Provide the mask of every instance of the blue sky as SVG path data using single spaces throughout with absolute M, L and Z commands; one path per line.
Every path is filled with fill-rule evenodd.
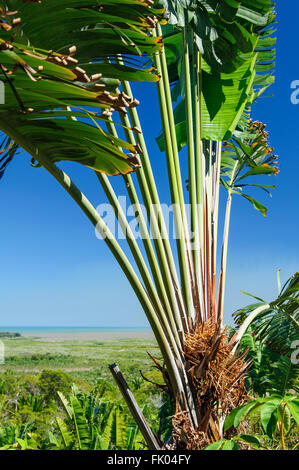
M 147 326 L 146 319 L 126 279 L 103 242 L 96 238 L 93 227 L 72 201 L 45 170 L 31 168 L 29 156 L 21 155 L 11 163 L 0 185 L 1 243 L 0 326 Z M 299 269 L 298 239 L 299 219 L 298 215 L 299 153 L 298 131 L 299 123 L 299 105 L 290 104 L 291 82 L 299 79 L 299 64 L 297 51 L 299 4 L 294 0 L 291 7 L 281 2 L 278 6 L 278 34 L 276 73 L 276 82 L 271 91 L 274 97 L 261 99 L 253 108 L 253 118 L 267 123 L 271 143 L 280 159 L 280 174 L 276 177 L 266 177 L 267 184 L 276 184 L 272 199 L 255 191 L 255 196 L 269 208 L 266 219 L 242 198 L 233 199 L 225 311 L 225 321 L 229 322 L 233 311 L 251 302 L 250 298 L 241 294 L 241 289 L 269 300 L 277 295 L 276 270 L 281 267 L 283 281 Z M 166 182 L 166 168 L 163 155 L 159 152 L 154 139 L 160 130 L 155 84 L 134 86 L 134 94 L 141 102 L 140 115 L 159 189 L 162 202 L 169 200 Z M 93 172 L 75 164 L 63 164 L 63 168 L 96 206 L 106 201 Z M 122 177 L 115 177 L 112 182 L 122 190 Z

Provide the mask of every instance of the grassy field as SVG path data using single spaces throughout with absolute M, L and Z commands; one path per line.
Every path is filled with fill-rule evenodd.
M 16 374 L 37 374 L 44 369 L 62 370 L 69 373 L 73 376 L 87 381 L 92 385 L 100 379 L 111 378 L 108 365 L 115 362 L 125 375 L 139 375 L 139 370 L 145 373 L 152 369 L 153 364 L 147 354 L 149 352 L 156 357 L 160 356 L 156 343 L 154 339 L 122 339 L 97 341 L 99 340 L 74 340 L 46 342 L 34 337 L 20 337 L 16 338 L 2 338 L 5 348 L 5 363 L 0 365 L 0 374 L 8 370 L 12 371 Z

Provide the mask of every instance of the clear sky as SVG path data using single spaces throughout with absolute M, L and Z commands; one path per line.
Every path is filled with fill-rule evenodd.
M 17 157 L 10 165 L 0 185 L 1 244 L 0 326 L 147 326 L 147 321 L 125 277 L 102 240 L 97 239 L 90 223 L 73 202 L 45 170 L 30 168 L 30 158 L 24 154 Z M 266 219 L 241 197 L 233 199 L 225 312 L 225 321 L 229 322 L 233 311 L 251 302 L 250 298 L 240 294 L 241 289 L 269 300 L 277 295 L 276 270 L 281 267 L 283 281 L 299 269 L 298 236 L 299 223 L 298 210 L 299 165 L 298 152 L 299 105 L 291 104 L 291 82 L 299 79 L 298 34 L 299 2 L 292 0 L 287 4 L 281 1 L 278 5 L 278 34 L 276 73 L 276 82 L 271 91 L 274 97 L 261 99 L 253 108 L 253 118 L 267 123 L 271 143 L 280 159 L 280 174 L 276 177 L 265 177 L 266 184 L 276 184 L 272 199 L 260 192 L 251 193 L 269 208 Z M 141 101 L 140 114 L 160 192 L 161 200 L 168 201 L 164 156 L 159 152 L 154 139 L 160 131 L 160 126 L 155 84 L 134 86 L 135 96 Z M 96 206 L 106 201 L 93 172 L 75 163 L 61 165 Z M 122 189 L 122 177 L 114 177 L 113 184 Z M 183 165 L 184 178 L 186 172 Z

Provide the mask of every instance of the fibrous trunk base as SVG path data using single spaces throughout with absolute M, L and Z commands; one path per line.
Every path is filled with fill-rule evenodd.
M 196 327 L 194 331 L 186 336 L 184 351 L 186 363 L 186 368 L 193 393 L 199 425 L 195 429 L 186 413 L 181 411 L 178 405 L 173 421 L 174 432 L 173 439 L 176 449 L 198 450 L 224 437 L 223 432 L 223 425 L 225 418 L 232 409 L 246 402 L 247 395 L 244 383 L 244 375 L 248 365 L 243 356 L 232 354 L 227 332 L 211 321 L 209 321 Z

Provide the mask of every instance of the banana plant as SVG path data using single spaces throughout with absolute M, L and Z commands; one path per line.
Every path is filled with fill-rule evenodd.
M 232 407 L 239 405 L 244 396 L 244 375 L 247 365 L 244 355 L 234 354 L 240 337 L 230 343 L 222 324 L 223 314 L 228 230 L 228 221 L 225 226 L 221 272 L 217 283 L 216 261 L 220 188 L 222 182 L 230 197 L 242 189 L 242 177 L 255 175 L 276 172 L 264 155 L 270 151 L 261 129 L 256 130 L 249 120 L 250 106 L 273 82 L 274 40 L 272 25 L 276 17 L 272 1 L 231 0 L 104 0 L 99 4 L 93 0 L 44 0 L 40 1 L 2 0 L 0 61 L 7 102 L 0 108 L 0 129 L 7 137 L 0 169 L 0 177 L 18 145 L 32 157 L 32 165 L 46 169 L 69 194 L 99 232 L 129 281 L 151 325 L 163 357 L 163 365 L 154 360 L 164 375 L 166 387 L 176 404 L 171 445 L 196 449 L 222 438 L 224 419 Z M 171 243 L 150 159 L 137 110 L 139 102 L 132 93 L 130 81 L 156 82 L 163 131 L 157 140 L 166 157 L 170 193 L 173 206 L 176 231 L 176 250 Z M 95 171 L 98 181 L 104 190 L 126 239 L 129 257 L 86 196 L 57 164 L 66 160 L 76 162 Z M 109 176 L 121 175 L 142 237 L 140 244 L 135 238 Z M 184 191 L 182 171 L 187 171 L 189 192 Z M 251 196 L 240 193 L 256 207 L 260 207 Z M 187 146 L 187 159 L 178 153 Z M 190 206 L 190 222 L 185 202 Z

